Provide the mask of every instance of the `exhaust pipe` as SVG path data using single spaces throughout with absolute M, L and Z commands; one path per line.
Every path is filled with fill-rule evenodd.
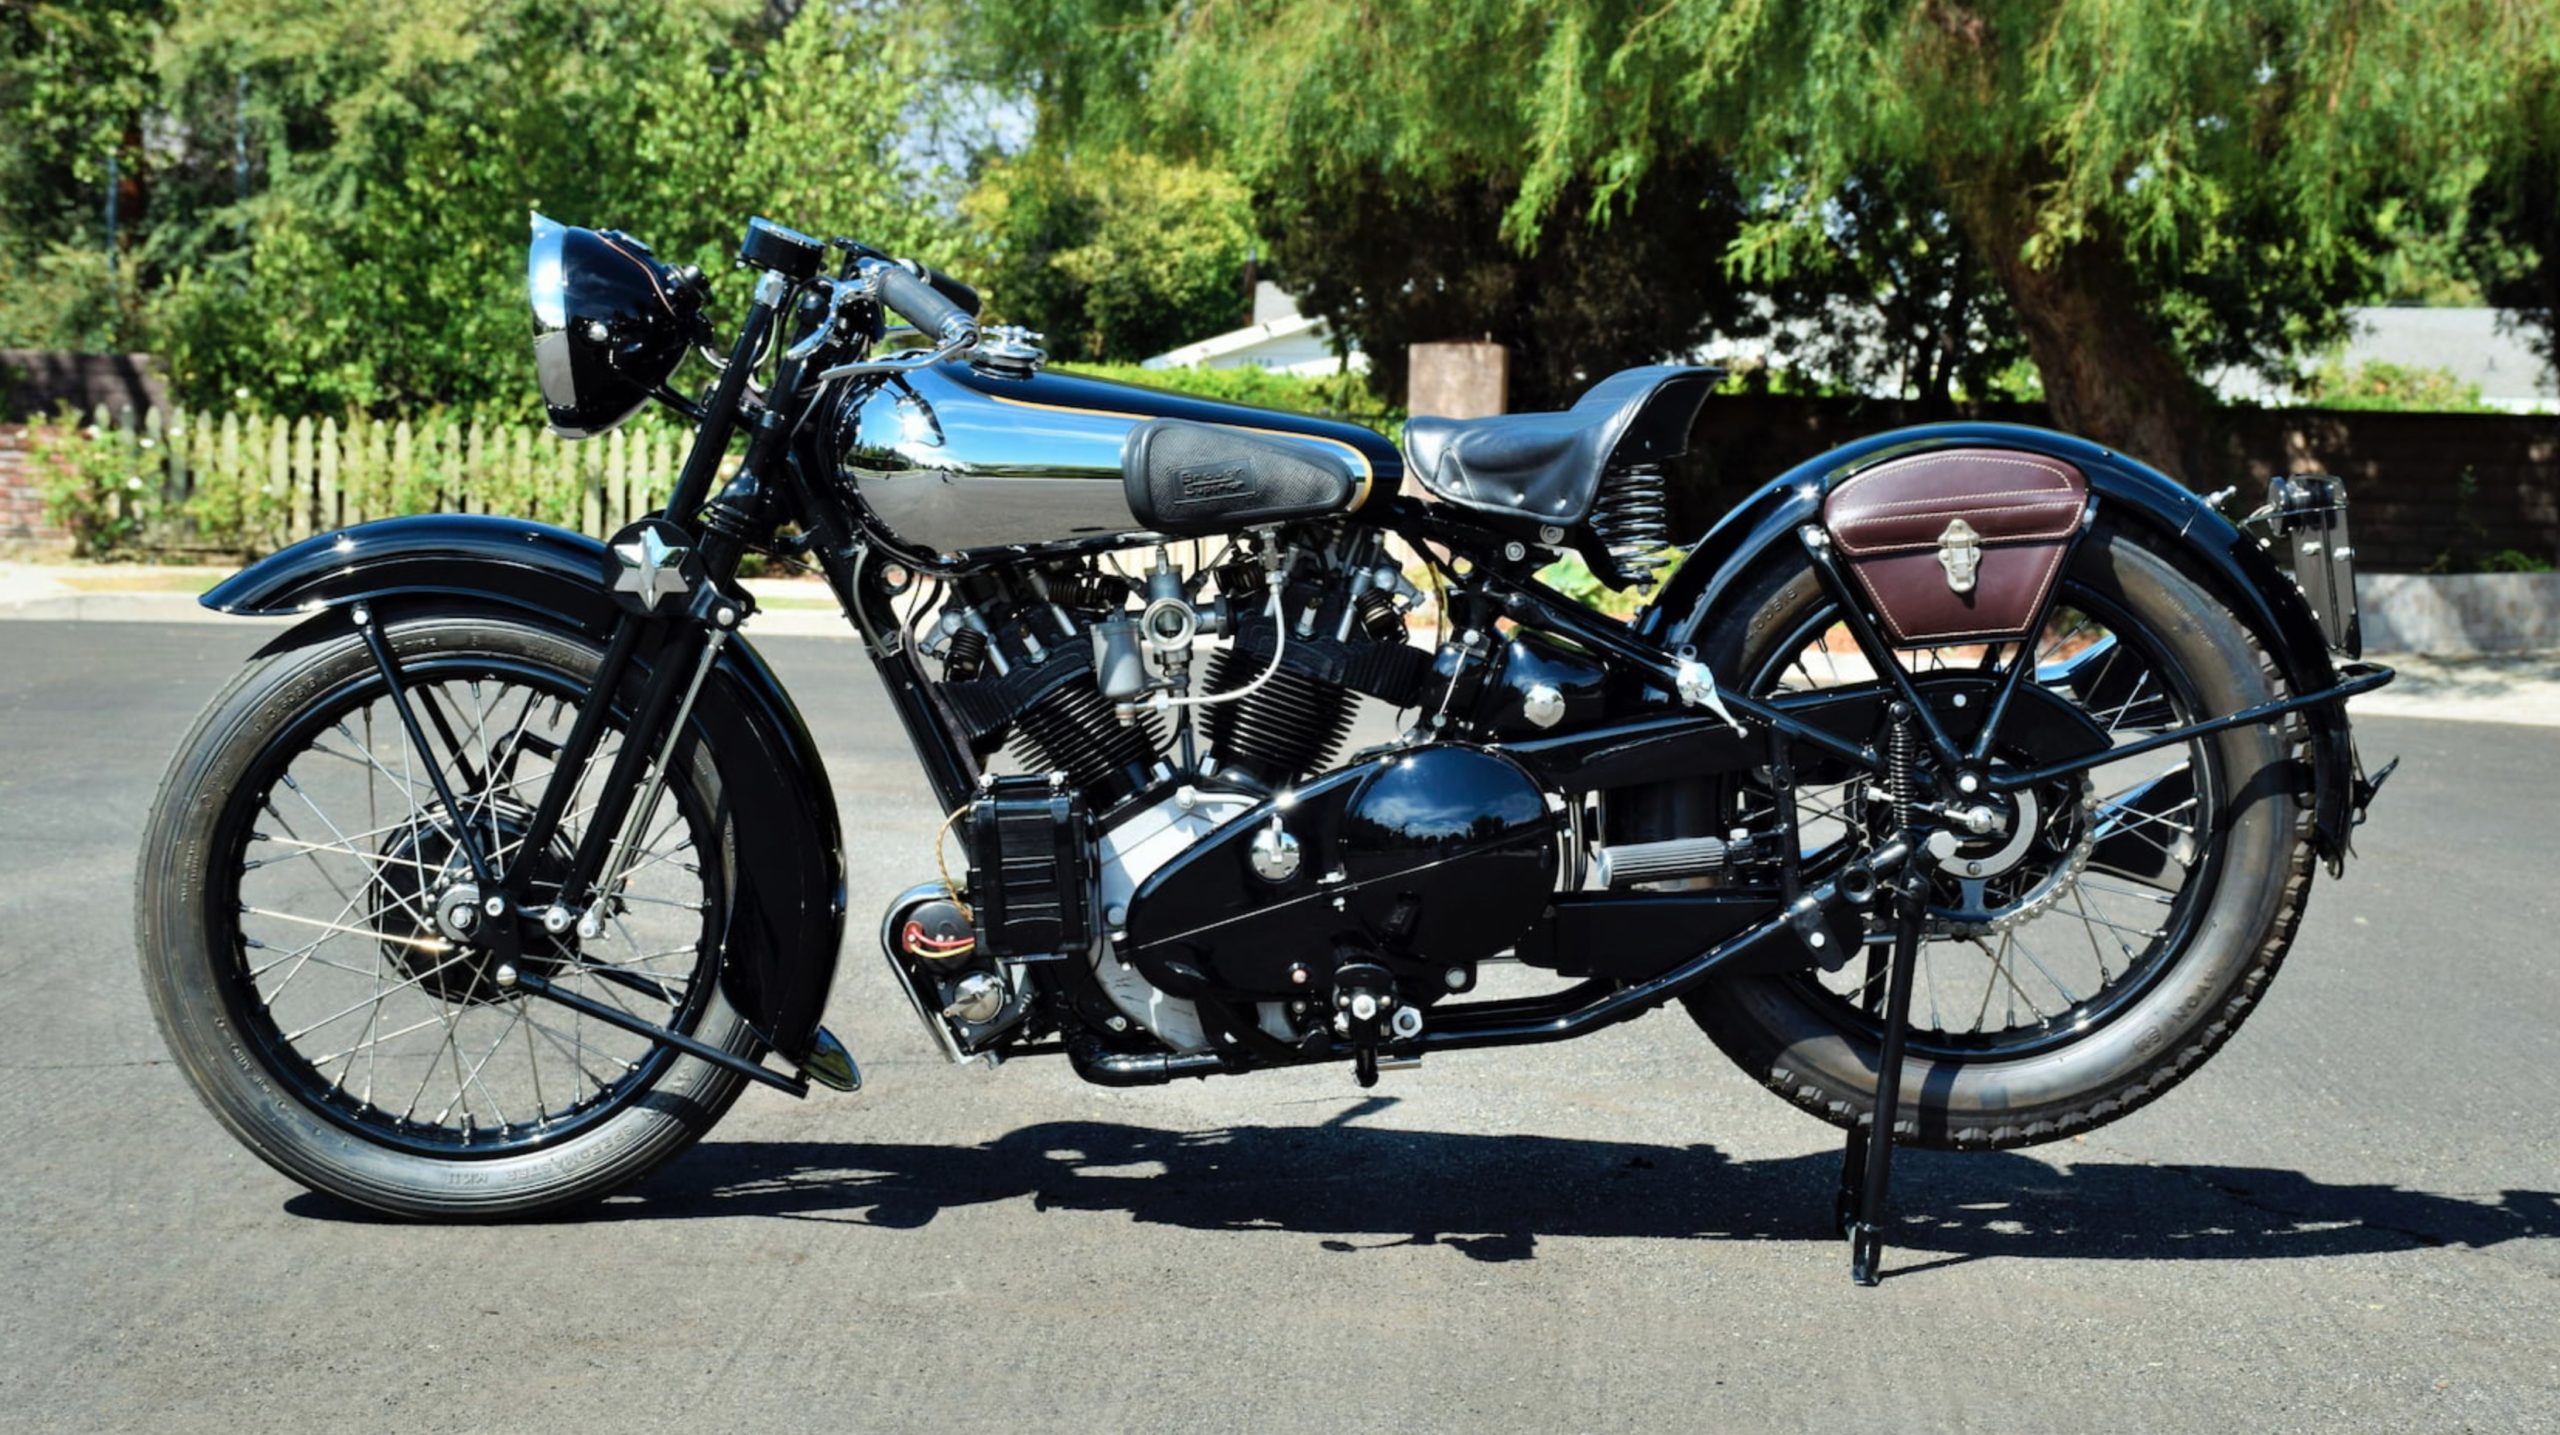
M 1229 1069 L 1226 1062 L 1215 1053 L 1130 1053 L 1110 1051 L 1098 1037 L 1086 1032 L 1069 1039 L 1066 1050 L 1072 1067 L 1082 1080 L 1102 1086 L 1129 1087 L 1165 1084 L 1182 1077 L 1203 1078 Z

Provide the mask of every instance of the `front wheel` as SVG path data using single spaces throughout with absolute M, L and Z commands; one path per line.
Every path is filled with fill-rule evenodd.
M 1969 847 L 1937 869 L 1913 987 L 1897 1138 L 1908 1144 L 1962 1149 L 2022 1146 L 2058 1138 L 2126 1115 L 2193 1071 L 2236 1030 L 2285 956 L 2303 912 L 2313 869 L 2308 807 L 2297 795 L 2299 721 L 2241 728 L 2120 761 L 2020 795 L 2016 837 Z M 1965 684 L 1936 674 L 1986 674 L 2025 660 L 2048 693 L 2074 705 L 2119 743 L 2276 699 L 2281 681 L 2251 634 L 2205 586 L 2125 534 L 2100 527 L 2080 547 L 2045 626 L 2026 643 L 1921 649 L 1900 655 L 1936 703 L 1962 704 Z M 1704 985 L 1687 1005 L 1719 1048 L 1776 1093 L 1840 1126 L 1860 1124 L 1871 1110 L 1879 1067 L 1888 930 L 1833 972 L 1731 977 Z M 1699 646 L 1719 673 L 1733 673 L 1759 694 L 1873 682 L 1818 578 L 1801 567 L 1762 574 Z M 1796 790 L 1804 860 L 1813 874 L 1881 841 L 1890 809 L 1862 776 L 1813 773 Z M 1657 794 L 1657 809 L 1713 812 L 1723 826 L 1767 821 L 1778 796 L 1747 779 L 1706 792 Z
M 352 633 L 284 650 L 254 663 L 212 701 L 176 754 L 150 821 L 138 871 L 137 942 L 147 993 L 173 1056 L 217 1119 L 256 1154 L 304 1185 L 389 1213 L 448 1220 L 524 1215 L 594 1198 L 640 1177 L 708 1130 L 739 1092 L 739 1076 L 497 983 L 495 959 L 454 912 L 477 898 L 462 841 L 467 831 L 494 865 L 515 861 L 601 655 L 591 643 L 552 630 L 473 615 L 398 622 L 385 629 L 427 743 L 413 744 L 367 647 Z M 685 744 L 610 897 L 594 905 L 605 929 L 595 938 L 529 932 L 521 960 L 554 985 L 745 1055 L 755 1037 L 716 992 L 718 938 L 732 887 L 719 772 L 699 742 Z M 560 884 L 622 734 L 618 714 L 566 807 L 559 834 L 527 867 L 534 900 Z M 442 769 L 454 806 L 441 801 L 429 770 Z

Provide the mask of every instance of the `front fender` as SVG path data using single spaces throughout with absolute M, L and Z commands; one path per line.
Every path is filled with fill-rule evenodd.
M 830 991 L 842 942 L 846 900 L 843 848 L 837 810 L 820 755 L 793 703 L 761 656 L 742 640 L 731 640 L 696 703 L 693 720 L 718 765 L 734 837 L 737 876 L 720 966 L 722 992 L 772 1050 L 795 1062 L 806 1061 Z M 608 556 L 604 544 L 581 534 L 524 520 L 481 515 L 440 514 L 388 519 L 305 540 L 243 569 L 203 596 L 204 606 L 231 614 L 312 616 L 269 647 L 303 644 L 342 630 L 347 620 L 335 611 L 363 601 L 389 614 L 463 606 L 496 610 L 601 642 L 611 633 L 618 610 L 600 583 Z
M 1743 500 L 1692 547 L 1652 602 L 1634 618 L 1635 632 L 1671 648 L 1693 640 L 1746 576 L 1792 544 L 1796 528 L 1819 519 L 1824 496 L 1835 483 L 1872 463 L 1939 448 L 1976 446 L 2018 449 L 2065 460 L 2081 469 L 2110 519 L 2151 533 L 2163 550 L 2189 560 L 2277 661 L 2294 693 L 2318 692 L 2336 684 L 2336 671 L 2317 621 L 2295 582 L 2278 568 L 2261 545 L 2188 490 L 2146 464 L 2086 440 L 2041 428 L 1985 422 L 1955 422 L 1893 430 L 1845 445 L 1799 464 Z M 2355 780 L 2352 740 L 2342 704 L 2331 703 L 2307 710 L 2312 736 L 2315 827 L 2321 856 L 2334 861 L 2344 853 Z

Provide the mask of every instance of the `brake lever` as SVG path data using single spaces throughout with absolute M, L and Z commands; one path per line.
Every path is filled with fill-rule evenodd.
M 973 324 L 969 330 L 954 336 L 927 353 L 908 358 L 876 361 L 857 361 L 821 371 L 812 382 L 819 385 L 841 378 L 862 375 L 902 373 L 937 365 L 976 347 L 979 337 Z

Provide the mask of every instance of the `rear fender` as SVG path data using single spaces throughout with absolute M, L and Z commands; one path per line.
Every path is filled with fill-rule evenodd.
M 718 763 L 735 842 L 737 880 L 719 966 L 722 992 L 770 1048 L 797 1064 L 806 1061 L 832 985 L 842 940 L 846 897 L 843 850 L 837 811 L 821 757 L 796 708 L 762 658 L 742 639 L 731 640 L 695 705 L 693 722 Z M 346 630 L 345 608 L 364 601 L 390 614 L 459 609 L 501 612 L 603 643 L 618 611 L 599 581 L 608 555 L 601 542 L 567 530 L 511 518 L 447 514 L 388 519 L 305 540 L 250 566 L 204 595 L 204 605 L 227 614 L 310 617 L 267 646 L 269 651 L 307 644 Z
M 1900 429 L 1859 440 L 1799 464 L 1744 499 L 1692 547 L 1656 597 L 1634 620 L 1634 631 L 1670 648 L 1695 641 L 1712 616 L 1722 612 L 1744 579 L 1778 554 L 1801 563 L 1792 534 L 1803 524 L 1818 521 L 1824 496 L 1839 479 L 1876 462 L 1941 448 L 1982 446 L 2018 449 L 2064 460 L 2080 468 L 2110 521 L 2148 534 L 2163 555 L 2181 558 L 2225 601 L 2277 663 L 2295 694 L 2323 691 L 2338 680 L 2325 637 L 2298 587 L 2257 542 L 2192 493 L 2148 465 L 2085 440 L 2037 427 L 1962 421 Z M 2332 703 L 2306 710 L 2312 741 L 2312 790 L 2318 851 L 2333 863 L 2345 853 L 2356 781 L 2352 738 L 2342 705 Z

